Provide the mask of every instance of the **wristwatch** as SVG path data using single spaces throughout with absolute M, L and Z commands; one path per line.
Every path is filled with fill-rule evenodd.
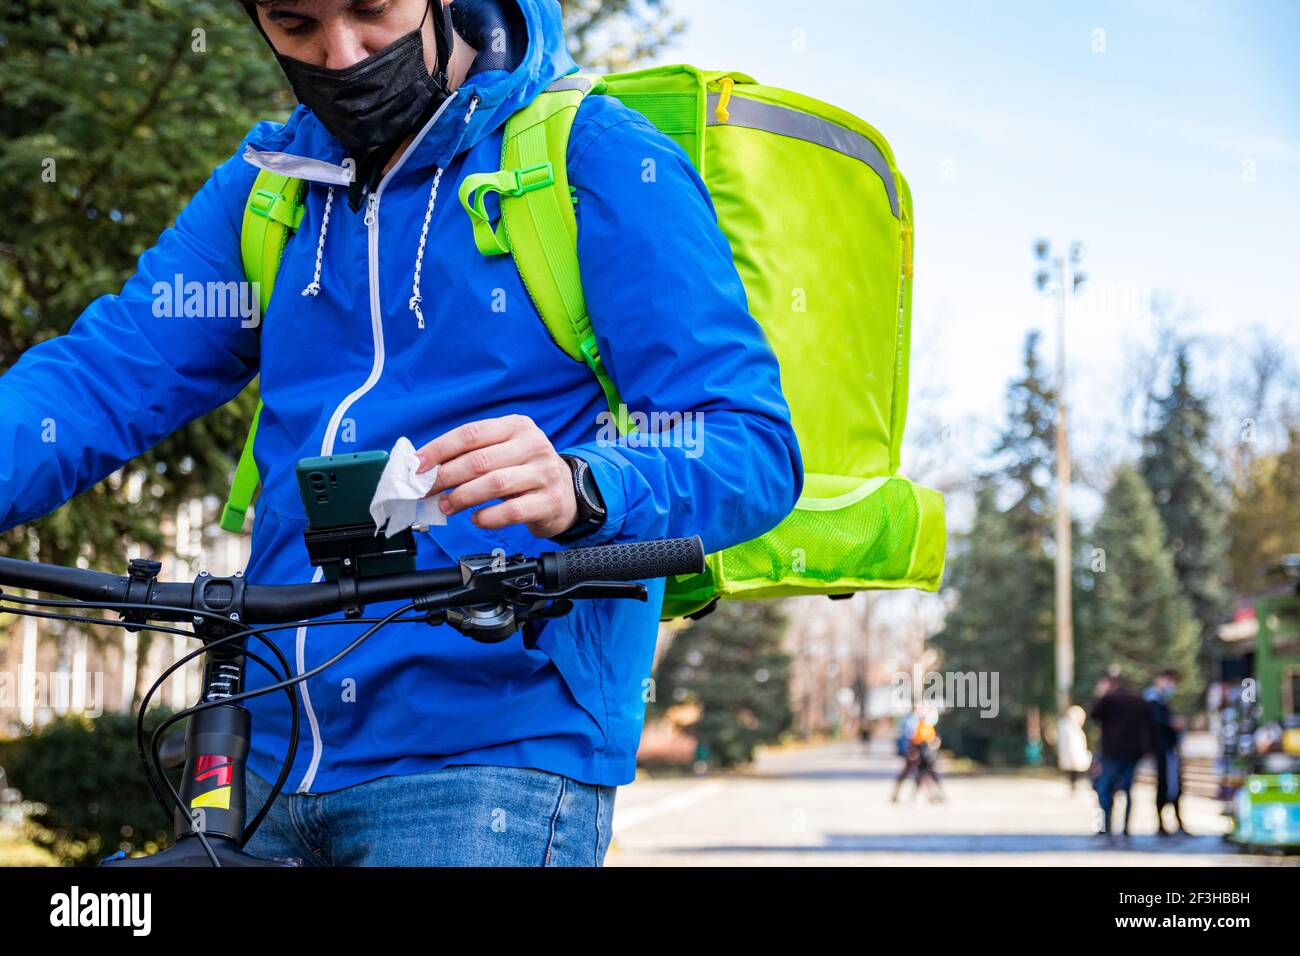
M 561 544 L 573 543 L 597 531 L 604 525 L 607 515 L 605 505 L 588 462 L 581 457 L 570 455 L 560 455 L 571 470 L 577 511 L 577 517 L 569 529 L 549 539 Z

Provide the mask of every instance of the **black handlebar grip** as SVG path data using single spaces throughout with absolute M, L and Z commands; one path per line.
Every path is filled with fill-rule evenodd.
M 697 537 L 666 539 L 575 549 L 563 552 L 551 552 L 541 556 L 546 587 L 561 588 L 587 581 L 631 581 L 703 572 L 706 564 L 702 541 Z

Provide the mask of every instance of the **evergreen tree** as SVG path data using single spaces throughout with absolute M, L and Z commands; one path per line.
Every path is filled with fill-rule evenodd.
M 1166 534 L 1148 486 L 1136 468 L 1125 464 L 1116 472 L 1092 535 L 1092 544 L 1100 551 L 1084 626 L 1076 636 L 1076 699 L 1087 700 L 1100 677 L 1111 666 L 1117 664 L 1131 682 L 1140 685 L 1165 668 L 1178 669 L 1185 677 L 1183 693 L 1192 698 L 1196 692 L 1186 679 L 1195 673 L 1198 646 L 1197 625 L 1189 600 L 1181 593 L 1172 555 L 1166 545 Z
M 0 231 L 0 363 L 8 368 L 27 347 L 66 331 L 90 300 L 117 291 L 134 270 L 135 261 L 258 119 L 283 116 L 292 103 L 273 59 L 239 7 L 227 0 L 152 2 L 111 0 L 34 0 L 0 9 L 5 66 L 0 91 Z M 34 526 L 42 560 L 66 563 L 82 558 L 120 571 L 127 541 L 143 542 L 149 552 L 162 546 L 159 523 L 180 502 L 207 492 L 224 493 L 252 411 L 253 395 L 248 395 L 176 433 L 111 480 L 100 484 Z M 22 529 L 7 537 L 19 556 L 27 557 Z M 124 414 L 139 396 L 122 396 Z
M 570 51 L 582 69 L 610 72 L 630 69 L 650 58 L 680 35 L 685 26 L 681 20 L 673 17 L 664 0 L 560 0 L 564 16 L 564 25 Z
M 1023 761 L 1028 708 L 1036 705 L 1043 713 L 1051 707 L 1053 698 L 1052 563 L 1043 552 L 1028 550 L 1010 512 L 998 508 L 996 482 L 985 478 L 977 490 L 975 516 L 970 531 L 957 540 L 947 584 L 961 596 L 933 643 L 943 652 L 943 669 L 952 672 L 997 672 L 1000 695 L 998 715 L 984 719 L 975 708 L 950 710 L 943 717 L 944 743 L 965 755 L 1002 764 Z
M 1250 461 L 1245 476 L 1234 490 L 1229 522 L 1229 574 L 1234 592 L 1242 596 L 1257 593 L 1268 585 L 1262 573 L 1287 554 L 1300 552 L 1300 426 L 1289 430 L 1287 447 L 1275 455 L 1258 456 Z
M 1018 762 L 1023 759 L 1029 709 L 1051 710 L 1053 699 L 1053 563 L 1050 551 L 1053 522 L 1051 485 L 1055 446 L 1056 395 L 1045 379 L 1038 353 L 1039 335 L 1032 332 L 1025 341 L 1023 375 L 1008 388 L 1007 424 L 994 449 L 996 470 L 982 479 L 976 497 L 976 513 L 971 532 L 957 540 L 957 550 L 949 566 L 948 584 L 960 597 L 934 642 L 944 653 L 945 670 L 998 672 L 1001 691 L 998 717 L 983 719 L 975 709 L 956 710 L 944 715 L 945 741 L 972 755 L 1001 762 Z
M 1006 428 L 993 449 L 1002 485 L 1012 496 L 1008 514 L 1012 526 L 1027 548 L 1040 551 L 1052 536 L 1054 514 L 1051 488 L 1055 451 L 1056 393 L 1046 381 L 1038 351 L 1040 336 L 1036 330 L 1027 336 L 1024 348 L 1024 373 L 1008 390 Z
M 790 658 L 781 647 L 787 621 L 781 601 L 732 601 L 720 603 L 712 613 L 678 632 L 659 665 L 655 685 L 655 698 L 649 708 L 652 715 L 661 715 L 668 707 L 691 703 L 699 710 L 696 720 L 684 729 L 696 738 L 708 762 L 720 767 L 749 762 L 757 745 L 774 742 L 793 724 L 790 706 Z
M 1215 478 L 1211 436 L 1212 418 L 1207 401 L 1193 391 L 1189 378 L 1190 362 L 1185 346 L 1177 350 L 1168 394 L 1156 402 L 1157 419 L 1151 432 L 1145 437 L 1141 471 L 1151 491 L 1166 532 L 1168 546 L 1181 589 L 1188 598 L 1197 623 L 1198 662 L 1202 677 L 1209 680 L 1217 674 L 1218 657 L 1217 628 L 1225 608 L 1226 538 L 1223 497 Z

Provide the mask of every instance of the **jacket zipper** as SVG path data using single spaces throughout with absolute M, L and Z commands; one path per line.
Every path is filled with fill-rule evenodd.
M 387 184 L 401 169 L 409 157 L 450 104 L 457 98 L 454 91 L 423 127 L 392 168 L 381 179 L 375 190 L 368 195 L 364 224 L 367 228 L 368 250 L 368 273 L 372 336 L 375 356 L 370 374 L 364 383 L 340 402 L 330 419 L 322 445 L 321 456 L 332 455 L 338 430 L 349 408 L 376 385 L 383 372 L 385 354 L 379 283 L 379 228 L 378 218 L 380 199 Z M 313 753 L 307 769 L 297 788 L 298 793 L 310 792 L 323 752 L 323 741 L 305 680 L 299 684 L 304 707 L 313 736 Z M 297 628 L 296 647 L 296 661 L 301 675 L 305 670 L 305 648 L 307 625 Z M 320 580 L 322 572 L 318 567 L 314 580 Z

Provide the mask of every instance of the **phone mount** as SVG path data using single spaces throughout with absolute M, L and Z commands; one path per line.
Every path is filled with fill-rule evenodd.
M 310 563 L 324 570 L 326 578 L 338 582 L 345 601 L 344 610 L 345 618 L 359 617 L 364 608 L 357 595 L 356 583 L 371 567 L 391 558 L 414 557 L 417 551 L 413 529 L 407 528 L 390 538 L 380 534 L 374 522 L 322 529 L 309 528 L 303 533 Z

